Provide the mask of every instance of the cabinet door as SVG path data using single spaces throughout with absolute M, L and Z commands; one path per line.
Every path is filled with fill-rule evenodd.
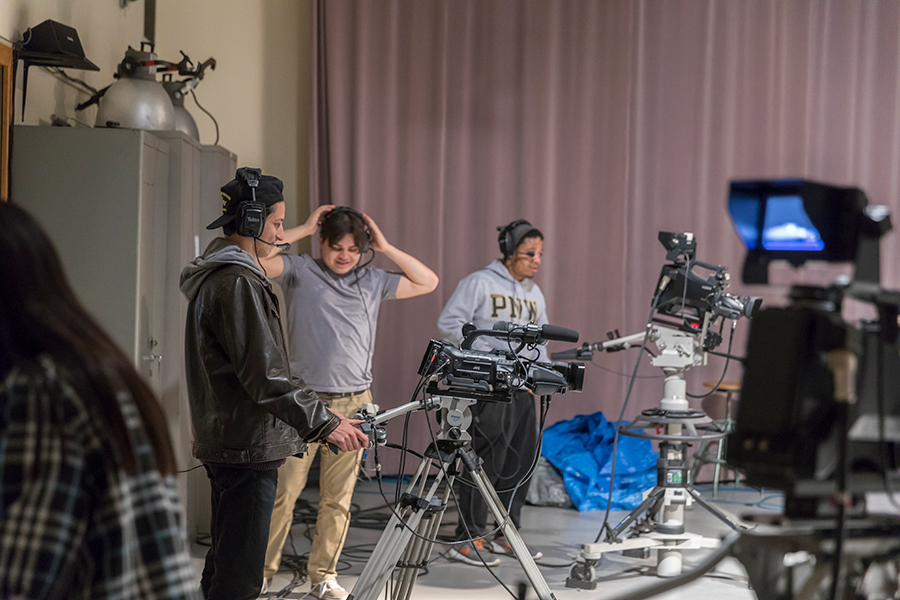
M 201 145 L 179 131 L 167 132 L 154 132 L 154 136 L 165 140 L 169 148 L 167 238 L 165 275 L 166 279 L 165 292 L 166 327 L 164 337 L 162 368 L 163 390 L 160 397 L 172 430 L 172 437 L 177 456 L 188 458 L 190 454 L 187 444 L 190 439 L 189 421 L 187 413 L 186 379 L 183 359 L 184 335 L 187 301 L 179 289 L 180 275 L 185 266 L 196 257 L 194 238 L 194 208 L 197 204 L 201 185 Z M 180 423 L 188 428 L 182 433 Z
M 134 130 L 16 126 L 12 160 L 12 197 L 40 222 L 59 252 L 67 277 L 80 300 L 140 369 L 140 357 L 145 354 L 146 339 L 137 339 L 141 318 L 138 307 L 138 272 L 141 267 L 138 252 L 141 241 L 153 238 L 140 228 L 141 197 L 154 189 L 141 183 L 143 179 L 153 180 L 145 160 L 147 132 Z M 143 261 L 149 260 L 153 245 L 144 254 Z M 149 310 L 144 321 L 149 324 Z
M 163 363 L 167 358 L 163 353 L 166 313 L 165 308 L 168 198 L 169 152 L 168 145 L 154 137 L 148 135 L 144 137 L 141 159 L 141 189 L 139 203 L 137 303 L 138 309 L 138 329 L 136 333 L 138 361 L 138 368 L 159 398 L 163 391 L 161 374 Z M 177 356 L 169 356 L 168 360 L 178 364 Z

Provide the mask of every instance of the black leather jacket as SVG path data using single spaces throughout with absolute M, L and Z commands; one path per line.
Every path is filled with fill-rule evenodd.
M 193 434 L 192 453 L 200 461 L 223 463 L 258 463 L 280 459 L 305 451 L 305 441 L 320 441 L 338 426 L 339 420 L 301 379 L 292 378 L 279 313 L 277 297 L 250 255 L 222 238 L 216 238 L 204 254 L 185 268 L 181 276 L 181 290 L 189 300 L 185 336 L 185 359 Z

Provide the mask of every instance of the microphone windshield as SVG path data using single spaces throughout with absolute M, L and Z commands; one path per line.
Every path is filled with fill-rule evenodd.
M 547 340 L 569 342 L 574 343 L 578 342 L 580 335 L 577 331 L 563 327 L 547 324 L 546 324 L 541 327 L 541 337 Z
M 519 325 L 512 322 L 498 321 L 493 324 L 493 331 L 511 332 L 520 328 L 526 340 L 532 340 L 528 343 L 544 343 L 550 340 L 576 343 L 579 339 L 580 335 L 577 331 L 563 327 L 547 324 L 538 328 L 535 324 Z

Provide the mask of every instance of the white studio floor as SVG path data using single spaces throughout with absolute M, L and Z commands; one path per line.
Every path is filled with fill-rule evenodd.
M 607 554 L 595 567 L 599 582 L 595 590 L 580 590 L 566 587 L 567 565 L 579 554 L 581 544 L 593 542 L 603 522 L 604 511 L 579 512 L 575 510 L 527 505 L 523 510 L 522 536 L 531 548 L 544 552 L 539 567 L 553 594 L 558 600 L 571 599 L 614 598 L 622 594 L 661 581 L 655 575 L 656 559 L 654 551 L 647 559 L 627 558 L 618 553 Z M 512 597 L 484 567 L 476 567 L 448 561 L 443 555 L 449 546 L 435 545 L 427 572 L 419 575 L 411 596 L 413 600 L 455 599 L 464 597 L 482 599 L 507 599 Z M 364 566 L 369 554 L 381 535 L 388 513 L 375 482 L 360 482 L 353 500 L 365 517 L 351 526 L 339 571 L 339 582 L 350 592 Z M 748 585 L 746 573 L 738 560 L 727 558 L 708 574 L 685 586 L 657 596 L 664 599 L 717 600 L 740 600 L 757 598 Z M 719 487 L 718 497 L 713 500 L 711 485 L 696 486 L 702 498 L 720 509 L 739 516 L 752 513 L 781 511 L 781 494 L 725 484 Z M 695 503 L 685 516 L 687 532 L 720 538 L 730 531 L 727 525 Z M 293 585 L 294 575 L 284 564 L 264 598 L 304 598 L 310 587 L 308 582 Z M 526 583 L 527 579 L 519 563 L 512 557 L 501 556 L 501 565 L 492 569 L 514 594 L 520 583 Z M 295 522 L 284 553 L 303 557 L 309 549 L 313 526 Z M 450 540 L 457 518 L 455 508 L 451 506 L 445 515 L 440 534 Z M 702 560 L 709 550 L 684 552 L 684 570 Z M 198 575 L 202 567 L 206 547 L 194 543 L 192 550 Z M 314 505 L 318 499 L 318 489 L 305 490 L 298 506 L 305 500 Z M 624 510 L 610 514 L 610 524 L 615 525 L 627 514 Z M 392 499 L 394 486 L 386 481 L 385 494 Z M 526 596 L 529 600 L 538 598 L 529 585 Z

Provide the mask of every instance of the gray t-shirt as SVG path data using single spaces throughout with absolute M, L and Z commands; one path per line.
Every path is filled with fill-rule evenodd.
M 395 298 L 401 276 L 371 267 L 365 267 L 342 276 L 331 273 L 322 262 L 307 255 L 284 255 L 284 269 L 281 275 L 272 280 L 281 285 L 286 301 L 287 333 L 292 371 L 303 379 L 312 390 L 330 393 L 347 393 L 369 388 L 372 382 L 371 359 L 374 349 L 378 312 L 382 301 Z

